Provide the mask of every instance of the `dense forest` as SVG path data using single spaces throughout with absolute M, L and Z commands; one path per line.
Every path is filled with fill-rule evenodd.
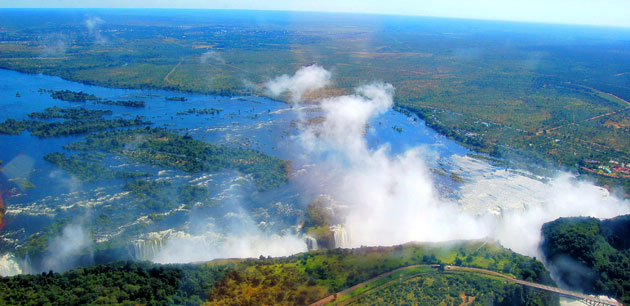
M 548 262 L 558 273 L 561 281 L 575 288 L 591 293 L 608 295 L 616 298 L 625 303 L 630 303 L 630 215 L 624 215 L 612 219 L 602 220 L 587 217 L 561 218 L 545 224 L 542 229 L 543 239 L 542 250 Z
M 79 268 L 59 274 L 53 271 L 36 275 L 24 275 L 0 278 L 0 300 L 7 305 L 20 305 L 27 301 L 35 305 L 42 305 L 47 303 L 76 305 L 88 302 L 125 305 L 145 304 L 156 305 L 199 305 L 205 300 L 207 305 L 305 305 L 394 269 L 415 264 L 458 264 L 490 269 L 520 278 L 553 285 L 548 273 L 539 261 L 514 253 L 490 241 L 456 242 L 446 244 L 409 244 L 391 247 L 366 247 L 355 249 L 341 249 L 323 250 L 277 258 L 220 260 L 205 264 L 189 265 L 158 265 L 146 263 L 117 262 L 86 268 Z M 437 291 L 426 292 L 423 288 L 401 287 L 419 301 L 443 301 L 449 304 L 461 295 L 478 297 L 482 301 L 522 304 L 526 301 L 531 305 L 556 305 L 558 298 L 481 276 L 445 272 L 438 269 L 423 269 L 419 278 L 413 278 L 416 274 L 407 273 L 411 281 L 432 282 Z M 378 299 L 389 299 L 393 296 L 387 291 L 378 294 Z M 451 289 L 442 291 L 447 286 Z
M 171 265 L 163 266 L 142 262 L 116 262 L 110 264 L 72 270 L 61 274 L 50 272 L 37 275 L 21 275 L 9 278 L 0 278 L 0 299 L 3 305 L 119 305 L 201 305 L 208 294 L 208 288 L 223 276 L 230 269 L 230 265 Z

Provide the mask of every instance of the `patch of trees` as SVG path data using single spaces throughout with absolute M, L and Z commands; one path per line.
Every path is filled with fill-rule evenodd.
M 205 115 L 205 114 L 210 115 L 214 115 L 218 114 L 224 110 L 221 108 L 205 108 L 201 109 L 191 108 L 184 112 L 178 112 L 177 115 L 186 115 L 190 114 Z
M 479 242 L 462 242 L 447 247 L 427 244 L 410 244 L 391 247 L 364 247 L 356 249 L 335 249 L 314 251 L 281 258 L 266 258 L 262 256 L 258 260 L 250 259 L 239 262 L 236 268 L 228 273 L 224 279 L 213 287 L 208 301 L 209 305 L 260 305 L 264 304 L 283 305 L 308 304 L 394 269 L 415 264 L 432 264 L 437 263 L 454 264 L 455 258 L 463 255 L 472 259 L 467 264 L 500 272 L 506 267 L 518 278 L 526 278 L 537 282 L 553 284 L 542 263 L 512 252 L 492 243 L 486 244 Z M 465 285 L 453 286 L 454 290 L 440 291 L 452 287 L 447 284 L 426 293 L 410 287 L 404 290 L 413 291 L 423 298 L 436 298 L 436 302 L 428 305 L 438 305 L 445 294 L 450 294 L 453 299 L 464 291 L 471 296 L 482 296 L 491 301 L 499 301 L 499 305 L 522 304 L 531 301 L 530 305 L 553 305 L 558 303 L 556 297 L 511 285 L 505 286 L 503 281 L 490 281 L 486 283 L 474 284 L 478 276 L 467 276 L 462 280 L 459 275 L 443 276 L 437 269 L 429 274 L 456 284 L 466 281 Z
M 174 207 L 176 194 L 172 183 L 167 181 L 159 181 L 142 179 L 128 182 L 124 185 L 124 190 L 129 191 L 135 196 L 137 205 L 139 209 L 148 209 L 158 211 L 163 211 Z
M 620 299 L 624 303 L 630 303 L 630 234 L 630 214 L 611 219 L 599 221 L 599 219 L 587 217 L 561 218 L 543 225 L 542 230 L 543 238 L 542 250 L 549 263 L 557 270 L 562 281 L 575 288 L 594 294 L 603 294 Z
M 116 105 L 130 107 L 134 107 L 139 108 L 147 106 L 145 101 L 129 100 L 119 100 L 113 101 L 115 100 L 99 100 L 95 102 L 99 104 L 112 105 Z
M 145 101 L 125 100 L 121 100 L 115 101 L 101 98 L 92 94 L 85 93 L 81 91 L 77 92 L 68 90 L 48 90 L 48 91 L 53 99 L 56 99 L 69 102 L 83 102 L 92 101 L 95 103 L 109 105 L 117 105 L 129 107 L 145 107 L 146 104 Z
M 44 156 L 44 160 L 49 162 L 60 168 L 65 170 L 72 175 L 85 182 L 93 182 L 117 178 L 130 179 L 149 176 L 149 174 L 145 172 L 138 172 L 116 171 L 111 170 L 100 163 L 103 157 L 95 157 L 95 154 L 81 154 L 68 157 L 64 154 L 59 152 L 53 152 Z
M 79 268 L 61 274 L 51 272 L 38 275 L 28 275 L 0 278 L 0 299 L 7 305 L 23 304 L 26 300 L 34 304 L 65 303 L 72 305 L 99 302 L 118 305 L 148 304 L 153 305 L 198 305 L 204 303 L 211 305 L 305 305 L 397 268 L 422 263 L 438 263 L 453 264 L 453 258 L 465 254 L 472 256 L 471 263 L 488 260 L 478 267 L 499 270 L 489 266 L 490 262 L 510 262 L 513 271 L 520 271 L 527 268 L 521 264 L 532 261 L 492 243 L 482 242 L 460 242 L 449 246 L 430 244 L 409 244 L 391 247 L 364 247 L 356 249 L 338 249 L 309 252 L 286 257 L 220 261 L 202 265 L 157 265 L 144 262 L 118 262 L 86 268 Z M 431 306 L 443 301 L 460 301 L 452 304 L 461 304 L 461 295 L 473 296 L 482 301 L 492 301 L 500 305 L 518 305 L 527 302 L 531 305 L 556 305 L 558 300 L 536 291 L 525 289 L 490 278 L 462 273 L 453 273 L 427 268 L 419 278 L 414 278 L 412 282 L 421 281 L 423 286 L 405 286 L 375 291 L 375 295 L 366 296 L 385 301 L 402 301 L 403 297 L 398 294 L 404 292 L 413 296 L 413 300 L 430 301 Z M 140 183 L 135 186 L 146 191 L 150 186 L 145 183 Z M 536 281 L 548 274 L 543 267 L 542 274 L 535 276 Z M 147 196 L 152 194 L 142 191 Z
M 118 118 L 110 120 L 101 119 L 87 120 L 68 120 L 61 122 L 46 122 L 31 120 L 22 120 L 8 119 L 4 122 L 0 124 L 0 134 L 9 134 L 16 135 L 20 134 L 25 130 L 29 130 L 33 136 L 42 138 L 55 137 L 90 133 L 115 128 L 126 127 L 151 124 L 146 122 L 138 117 L 134 119 L 126 119 Z
M 466 132 L 472 130 L 472 127 L 466 128 L 460 128 L 458 129 L 447 125 L 440 121 L 433 110 L 415 107 L 405 108 L 398 108 L 413 112 L 424 121 L 427 126 L 433 129 L 437 132 L 462 144 L 468 148 L 475 151 L 489 154 L 495 156 L 500 156 L 497 145 L 490 142 L 480 137 L 467 136 Z
M 188 100 L 186 97 L 180 97 L 172 96 L 170 97 L 166 97 L 166 100 L 171 101 L 175 101 L 184 102 Z
M 94 95 L 82 92 L 83 91 L 76 92 L 68 90 L 49 90 L 51 98 L 69 102 L 77 102 L 96 101 L 102 99 Z
M 177 204 L 184 204 L 189 207 L 196 202 L 205 201 L 209 194 L 209 189 L 193 185 L 183 185 L 175 186 L 171 183 L 167 181 L 154 181 L 143 179 L 126 182 L 124 189 L 131 192 L 137 200 L 138 208 L 143 209 L 149 209 L 159 211 L 163 211 L 172 208 Z
M 201 305 L 206 298 L 209 288 L 218 280 L 222 279 L 231 266 L 227 265 L 218 266 L 204 265 L 157 265 L 146 262 L 117 262 L 109 264 L 77 269 L 62 273 L 56 273 L 50 272 L 37 275 L 22 275 L 11 277 L 0 278 L 0 299 L 3 305 L 71 305 L 99 304 L 118 305 Z
M 54 106 L 55 107 L 49 107 L 44 110 L 44 112 L 34 112 L 27 115 L 31 118 L 38 119 L 58 119 L 56 118 L 65 119 L 99 119 L 106 115 L 112 115 L 112 111 L 108 110 L 89 110 L 82 108 L 71 108 L 65 109 Z
M 306 209 L 303 227 L 303 231 L 317 240 L 317 243 L 320 248 L 329 248 L 334 247 L 334 239 L 332 231 L 330 230 L 330 226 L 333 225 L 333 216 L 330 208 L 320 201 L 314 201 L 308 205 Z
M 272 189 L 286 182 L 290 166 L 287 162 L 258 151 L 221 145 L 215 145 L 196 140 L 189 136 L 183 136 L 160 129 L 148 129 L 119 130 L 89 135 L 85 141 L 74 143 L 64 147 L 68 149 L 91 151 L 98 150 L 126 156 L 135 161 L 170 168 L 179 169 L 188 172 L 215 171 L 236 170 L 247 175 L 251 175 L 260 191 Z
M 472 302 L 479 305 L 560 305 L 557 296 L 527 288 L 514 284 L 507 284 L 502 280 L 476 275 L 463 273 L 445 274 L 431 273 L 400 281 L 393 280 L 385 286 L 374 289 L 356 299 L 355 303 L 361 305 L 466 305 Z

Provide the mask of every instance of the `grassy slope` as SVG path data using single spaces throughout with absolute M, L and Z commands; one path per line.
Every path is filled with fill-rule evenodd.
M 479 305 L 547 305 L 558 304 L 557 298 L 541 292 L 532 292 L 532 289 L 522 287 L 518 285 L 506 283 L 503 279 L 496 277 L 453 272 L 444 273 L 428 270 L 430 271 L 406 271 L 398 275 L 393 275 L 370 287 L 345 297 L 337 299 L 332 305 L 399 305 L 403 304 L 424 305 L 468 305 L 472 304 Z
M 394 247 L 368 247 L 350 250 L 339 249 L 318 251 L 291 256 L 283 259 L 268 259 L 253 261 L 244 261 L 215 286 L 206 305 L 269 304 L 287 305 L 310 303 L 374 277 L 397 268 L 414 264 L 433 263 L 459 264 L 486 268 L 511 274 L 517 277 L 547 283 L 551 282 L 548 274 L 541 263 L 509 251 L 491 242 L 459 242 L 448 244 L 410 244 Z

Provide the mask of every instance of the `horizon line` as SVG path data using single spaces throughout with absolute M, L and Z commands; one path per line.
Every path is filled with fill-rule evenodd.
M 320 11 L 293 9 L 294 10 L 278 9 L 254 9 L 232 8 L 199 8 L 177 7 L 0 7 L 0 10 L 10 10 L 14 9 L 23 10 L 168 10 L 191 11 L 238 11 L 261 12 L 311 13 L 332 14 L 370 15 L 379 16 L 391 16 L 410 17 L 429 18 L 448 19 L 478 21 L 503 22 L 530 24 L 551 25 L 566 26 L 571 26 L 592 27 L 622 29 L 630 30 L 630 25 L 617 25 L 603 24 L 581 23 L 541 21 L 500 19 L 490 18 L 457 17 L 453 16 L 422 15 L 416 14 L 387 13 L 367 12 L 343 11 Z

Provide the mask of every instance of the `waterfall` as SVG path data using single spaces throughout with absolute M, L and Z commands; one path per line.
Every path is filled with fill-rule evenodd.
M 304 237 L 307 247 L 308 250 L 311 251 L 318 250 L 318 245 L 317 241 L 314 237 L 307 235 L 304 236 Z
M 29 274 L 33 273 L 31 265 L 31 261 L 28 252 L 25 254 L 24 261 L 22 267 L 22 274 Z
M 132 243 L 131 248 L 132 252 L 131 253 L 132 257 L 137 260 L 146 260 L 151 261 L 158 253 L 162 249 L 163 245 L 162 239 L 153 239 L 149 240 L 137 240 Z
M 0 257 L 0 276 L 11 276 L 15 275 L 23 273 L 22 272 L 22 270 L 15 257 L 11 254 L 8 253 Z
M 330 227 L 330 229 L 333 233 L 334 243 L 334 248 L 341 248 L 348 247 L 349 245 L 349 236 L 347 232 L 343 226 L 339 224 Z

